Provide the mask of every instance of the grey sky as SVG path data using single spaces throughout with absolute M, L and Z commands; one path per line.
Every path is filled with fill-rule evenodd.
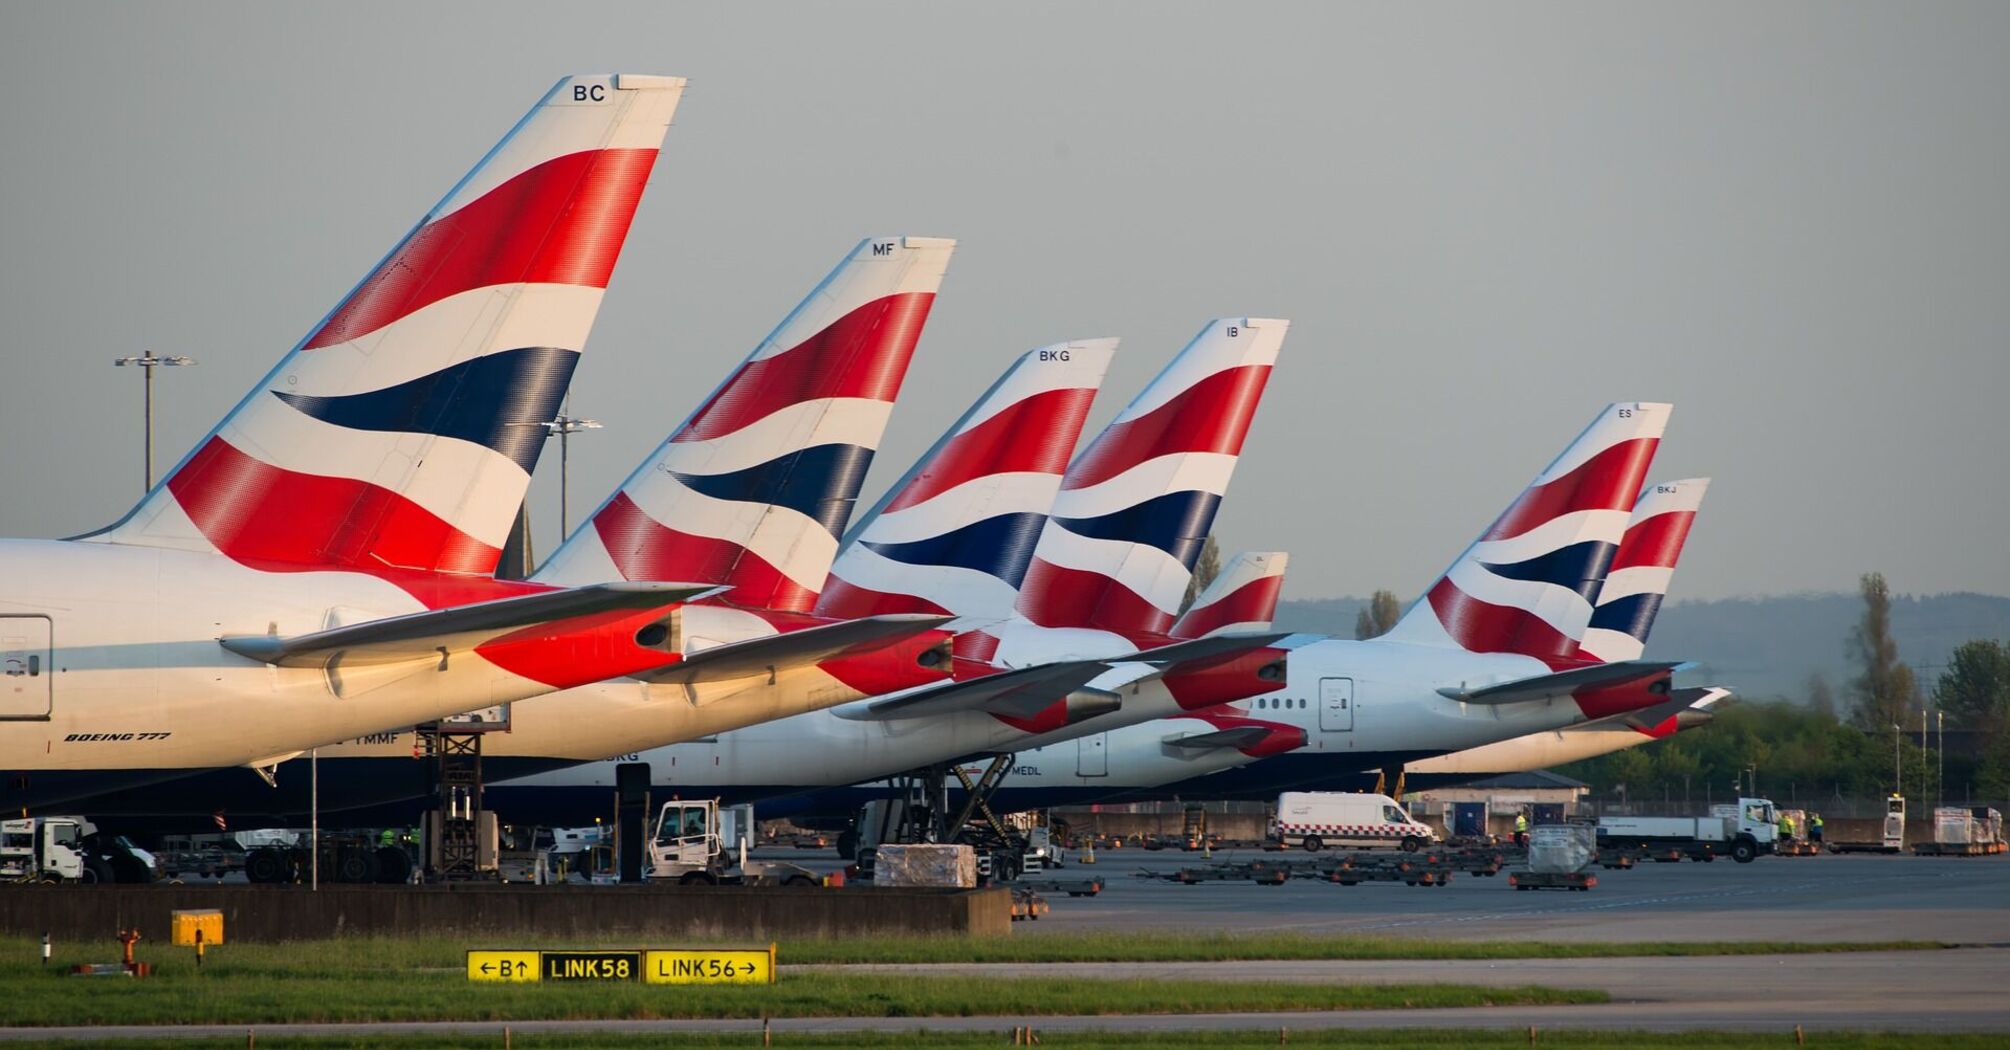
M 609 426 L 574 443 L 574 512 L 588 511 L 859 236 L 892 233 L 956 236 L 962 242 L 866 495 L 870 499 L 1021 349 L 1069 337 L 1126 337 L 1091 427 L 1108 418 L 1209 315 L 1287 316 L 1295 325 L 1217 528 L 1225 546 L 1292 550 L 1290 596 L 1419 590 L 1607 400 L 1671 400 L 1678 406 L 1654 474 L 1716 478 L 1674 590 L 1678 598 L 1848 588 L 1863 569 L 1882 568 L 1897 590 L 2010 592 L 2002 454 L 2010 445 L 2010 210 L 2009 5 L 1375 5 L 789 6 L 70 5 L 9 3 L 0 36 L 0 303 L 7 369 L 0 383 L 0 536 L 62 535 L 110 522 L 138 496 L 139 377 L 109 361 L 147 346 L 203 362 L 158 379 L 158 459 L 170 466 L 555 78 L 574 71 L 662 72 L 692 79 L 575 384 L 573 409 Z M 556 449 L 538 471 L 539 551 L 554 543 Z

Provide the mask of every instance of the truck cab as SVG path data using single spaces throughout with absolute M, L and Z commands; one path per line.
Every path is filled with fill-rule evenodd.
M 722 846 L 722 814 L 717 800 L 671 801 L 663 805 L 649 843 L 646 877 L 653 881 L 673 881 L 683 885 L 768 885 L 813 886 L 821 884 L 821 878 L 806 868 L 784 862 L 750 862 L 745 856 L 753 841 L 751 806 L 725 811 L 733 826 L 729 831 L 737 856 L 729 856 Z
M 108 870 L 88 862 L 82 841 L 87 831 L 79 821 L 68 818 L 24 818 L 0 821 L 0 878 L 10 881 L 85 882 L 110 881 Z
M 721 852 L 717 802 L 712 800 L 674 801 L 664 803 L 650 841 L 648 878 L 694 884 L 715 882 Z

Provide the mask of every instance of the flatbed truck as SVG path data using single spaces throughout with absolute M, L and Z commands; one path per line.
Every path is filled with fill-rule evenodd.
M 1744 864 L 1764 853 L 1772 853 L 1776 837 L 1776 811 L 1771 799 L 1741 798 L 1732 812 L 1700 817 L 1649 817 L 1611 816 L 1599 818 L 1596 831 L 1599 848 L 1638 848 L 1657 858 L 1674 849 L 1697 860 L 1708 861 L 1725 854 Z

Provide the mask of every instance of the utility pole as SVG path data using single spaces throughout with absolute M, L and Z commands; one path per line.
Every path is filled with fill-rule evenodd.
M 1902 729 L 1900 724 L 1895 722 L 1892 727 L 1894 731 L 1894 794 L 1903 795 L 1902 771 L 1901 740 Z
M 561 448 L 561 488 L 560 509 L 561 529 L 558 542 L 562 545 L 569 535 L 569 436 L 575 432 L 602 428 L 603 424 L 595 420 L 573 417 L 562 414 L 545 425 L 550 434 L 559 437 Z
M 156 367 L 192 366 L 198 363 L 194 359 L 181 355 L 156 356 L 150 349 L 140 354 L 114 358 L 115 367 L 133 365 L 141 368 L 144 376 L 143 389 L 144 473 L 145 491 L 151 491 L 153 484 L 153 443 L 152 406 L 153 372 Z

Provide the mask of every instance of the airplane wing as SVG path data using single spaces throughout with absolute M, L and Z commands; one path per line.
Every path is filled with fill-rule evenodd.
M 1462 687 L 1447 687 L 1437 690 L 1441 695 L 1464 703 L 1503 704 L 1548 699 L 1567 695 L 1579 689 L 1615 686 L 1675 671 L 1689 665 L 1683 662 L 1637 660 L 1595 664 L 1468 690 Z
M 1080 691 L 1118 667 L 1133 667 L 1120 684 L 1131 684 L 1174 673 L 1193 664 L 1229 658 L 1267 646 L 1290 635 L 1287 631 L 1219 635 L 1177 642 L 1152 649 L 1103 659 L 1062 661 L 1011 670 L 979 678 L 924 687 L 878 700 L 850 717 L 871 720 L 909 719 L 980 708 L 1004 715 L 1030 716 L 1063 698 Z M 1088 705 L 1113 711 L 1116 704 L 1106 701 Z
M 1161 674 L 1172 674 L 1191 664 L 1226 659 L 1269 646 L 1290 636 L 1291 632 L 1250 632 L 1216 635 L 1176 642 L 1108 660 L 1107 664 L 1142 663 L 1151 665 Z
M 274 666 L 321 667 L 340 657 L 345 664 L 390 664 L 469 649 L 503 632 L 555 621 L 600 613 L 661 607 L 720 592 L 723 588 L 702 584 L 623 582 L 547 591 L 363 622 L 290 637 L 271 635 L 225 636 L 218 643 L 231 652 Z
M 702 682 L 723 681 L 791 670 L 817 663 L 839 653 L 868 651 L 894 644 L 937 628 L 954 618 L 946 615 L 914 614 L 886 614 L 820 625 L 791 632 L 723 644 L 686 654 L 681 662 L 636 677 L 655 683 L 693 684 Z
M 901 693 L 872 703 L 852 717 L 868 720 L 890 720 L 919 718 L 981 708 L 1016 714 L 1022 706 L 1036 698 L 1041 707 L 1084 687 L 1110 669 L 1110 665 L 1102 660 L 1060 662 L 1010 670 L 976 679 L 948 682 Z

